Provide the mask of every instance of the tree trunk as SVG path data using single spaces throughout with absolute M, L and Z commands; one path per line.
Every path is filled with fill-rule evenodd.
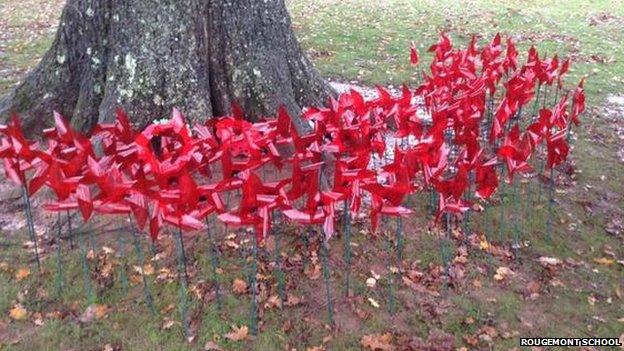
M 114 120 L 114 110 L 119 107 L 126 110 L 140 128 L 153 120 L 168 116 L 172 107 L 180 107 L 192 121 L 230 113 L 230 103 L 236 101 L 251 119 L 274 114 L 279 105 L 284 104 L 291 114 L 297 116 L 303 106 L 323 104 L 332 91 L 319 76 L 301 50 L 292 31 L 289 15 L 282 0 L 69 0 L 63 11 L 54 43 L 35 70 L 22 83 L 0 101 L 0 117 L 16 111 L 22 115 L 25 129 L 30 135 L 52 124 L 52 110 L 62 113 L 79 129 L 87 131 L 97 123 Z

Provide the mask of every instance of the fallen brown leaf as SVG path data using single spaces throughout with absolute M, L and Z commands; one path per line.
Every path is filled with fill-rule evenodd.
M 379 309 L 380 305 L 376 300 L 372 298 L 368 298 L 368 300 L 371 305 L 372 306 Z
M 104 318 L 108 312 L 108 307 L 103 305 L 95 304 L 91 304 L 93 305 L 88 306 L 81 316 L 79 317 L 79 321 L 83 323 L 90 323 L 97 320 Z
M 392 342 L 393 336 L 389 333 L 385 333 L 383 334 L 376 334 L 366 335 L 361 338 L 360 342 L 362 346 L 368 349 L 373 350 L 387 351 L 391 351 L 396 350 Z
M 30 269 L 26 268 L 21 268 L 17 270 L 15 274 L 15 278 L 19 281 L 23 280 L 30 276 L 31 272 Z
M 320 278 L 321 276 L 321 269 L 320 265 L 316 264 L 312 264 L 307 266 L 304 272 L 307 277 L 312 280 L 316 280 Z
M 278 295 L 273 295 L 268 298 L 266 303 L 264 305 L 265 308 L 268 309 L 276 308 L 281 309 L 282 307 L 282 302 Z
M 539 262 L 542 266 L 547 267 L 549 267 L 556 266 L 561 264 L 561 260 L 557 258 L 549 257 L 541 257 L 539 258 Z
M 163 321 L 162 329 L 164 330 L 168 330 L 172 328 L 174 325 L 179 324 L 179 323 L 167 317 L 165 317 Z
M 27 311 L 22 305 L 18 304 L 13 307 L 9 312 L 10 317 L 14 320 L 23 320 L 27 318 L 28 317 L 28 313 Z
M 216 343 L 212 341 L 208 341 L 204 346 L 204 351 L 221 351 L 222 349 Z
M 507 267 L 501 266 L 496 270 L 496 274 L 494 275 L 494 279 L 498 281 L 502 281 L 503 280 L 508 276 L 513 274 L 514 272 L 510 269 Z
M 285 303 L 286 306 L 291 307 L 298 305 L 300 302 L 301 304 L 301 298 L 298 297 L 290 294 L 288 294 Z
M 0 271 L 2 272 L 6 272 L 8 271 L 10 266 L 9 266 L 8 262 L 2 261 L 4 262 L 0 262 Z
M 230 340 L 235 341 L 240 341 L 246 339 L 248 336 L 248 327 L 246 326 L 241 326 L 240 328 L 235 325 L 232 325 L 232 332 L 225 334 L 224 337 Z
M 594 259 L 594 262 L 598 264 L 606 266 L 610 266 L 610 265 L 614 264 L 615 260 L 606 258 L 607 257 L 602 257 L 598 259 Z
M 237 278 L 233 281 L 232 288 L 233 292 L 237 294 L 241 295 L 246 293 L 248 288 L 248 284 L 243 280 Z

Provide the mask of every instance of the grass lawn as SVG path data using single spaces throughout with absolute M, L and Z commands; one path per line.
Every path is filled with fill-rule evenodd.
M 144 302 L 141 276 L 136 273 L 137 259 L 128 242 L 126 250 L 119 250 L 117 236 L 97 235 L 97 249 L 106 244 L 117 251 L 89 261 L 99 304 L 109 307 L 102 319 L 81 323 L 86 304 L 79 250 L 63 255 L 66 283 L 62 300 L 56 301 L 54 284 L 56 264 L 53 247 L 45 256 L 45 280 L 33 272 L 20 280 L 16 276 L 30 257 L 20 245 L 28 237 L 24 231 L 0 237 L 0 350 L 202 350 L 209 342 L 226 350 L 307 350 L 360 350 L 363 336 L 390 333 L 395 346 L 507 350 L 518 346 L 519 336 L 624 337 L 624 229 L 619 221 L 624 214 L 624 104 L 619 106 L 617 97 L 624 97 L 624 1 L 503 1 L 397 0 L 374 1 L 354 0 L 287 0 L 298 38 L 324 76 L 339 81 L 387 85 L 416 84 L 409 62 L 409 42 L 414 41 L 423 53 L 445 30 L 457 45 L 465 45 L 474 34 L 487 41 L 498 32 L 513 37 L 521 52 L 536 44 L 540 52 L 572 57 L 572 70 L 567 80 L 570 85 L 587 75 L 588 110 L 574 139 L 573 161 L 578 173 L 564 179 L 556 192 L 555 228 L 551 238 L 545 237 L 546 191 L 533 182 L 520 186 L 519 208 L 510 196 L 506 199 L 503 216 L 519 218 L 524 243 L 520 260 L 508 259 L 509 247 L 499 243 L 498 207 L 492 208 L 489 228 L 481 213 L 474 218 L 473 229 L 493 239 L 492 256 L 474 245 L 453 241 L 457 256 L 452 266 L 453 284 L 447 288 L 441 268 L 439 232 L 428 229 L 428 217 L 415 218 L 405 225 L 404 280 L 392 284 L 397 314 L 387 313 L 391 300 L 385 239 L 356 230 L 351 295 L 345 298 L 341 237 L 334 239 L 330 257 L 336 326 L 333 330 L 326 328 L 323 279 L 319 276 L 320 262 L 313 242 L 302 258 L 292 254 L 302 244 L 289 228 L 281 244 L 287 279 L 287 291 L 293 305 L 280 309 L 270 304 L 276 293 L 274 242 L 261 249 L 260 281 L 262 302 L 261 333 L 257 338 L 234 342 L 226 337 L 233 325 L 247 325 L 250 295 L 233 293 L 234 279 L 246 279 L 250 243 L 243 234 L 220 231 L 222 256 L 218 279 L 221 283 L 222 309 L 218 309 L 210 271 L 210 250 L 205 236 L 189 240 L 191 287 L 191 321 L 196 337 L 191 344 L 184 340 L 176 304 L 178 296 L 174 243 L 168 235 L 157 246 L 162 258 L 150 263 L 155 272 L 149 275 L 158 313 L 152 315 Z M 63 1 L 0 0 L 0 96 L 32 69 L 49 46 Z M 1 190 L 0 207 L 14 208 L 18 194 L 5 185 Z M 119 285 L 120 264 L 128 262 L 129 290 L 125 294 Z M 14 321 L 8 314 L 19 303 L 29 313 L 24 320 Z M 425 213 L 427 198 L 420 196 L 411 199 L 417 212 Z M 540 257 L 557 258 L 562 263 L 548 268 L 539 262 Z M 375 274 L 381 275 L 375 287 L 366 286 L 366 280 Z M 525 208 L 528 191 L 536 200 L 532 209 Z M 151 259 L 150 243 L 142 242 L 142 252 Z M 507 239 L 512 234 L 507 226 L 501 232 Z M 500 267 L 507 267 L 514 273 L 506 275 Z

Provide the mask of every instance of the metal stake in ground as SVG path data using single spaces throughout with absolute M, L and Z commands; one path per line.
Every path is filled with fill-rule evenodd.
M 84 285 L 87 295 L 88 301 L 88 305 L 94 304 L 96 301 L 96 299 L 91 282 L 90 269 L 87 256 L 88 254 L 87 250 L 87 246 L 85 238 L 85 231 L 81 231 L 79 237 L 79 242 L 81 249 L 81 257 L 83 277 L 83 281 Z M 87 231 L 92 230 L 86 224 L 85 228 Z
M 286 297 L 285 274 L 283 268 L 282 260 L 281 255 L 281 240 L 284 233 L 283 229 L 279 229 L 274 231 L 275 239 L 275 249 L 274 253 L 276 264 L 277 272 L 278 292 L 282 305 L 286 302 L 287 297 Z M 277 223 L 279 223 L 279 217 L 277 213 L 274 217 Z M 271 227 L 274 228 L 279 228 L 277 224 Z
M 258 249 L 257 236 L 255 230 L 252 230 L 247 233 L 252 236 L 252 251 L 250 275 L 249 277 L 252 294 L 250 312 L 250 322 L 251 334 L 255 336 L 258 334 L 258 306 L 257 302 L 258 298 L 257 279 L 258 269 Z
M 68 225 L 68 234 L 70 245 L 70 250 L 73 250 L 74 248 L 73 235 L 72 228 L 71 215 L 68 209 L 66 212 L 66 213 Z
M 180 288 L 179 295 L 181 319 L 185 336 L 187 339 L 191 337 L 190 326 L 190 322 L 188 318 L 188 273 L 186 267 L 186 257 L 184 249 L 182 228 L 178 228 L 176 244 L 178 255 L 178 268 Z
M 57 271 L 56 278 L 56 293 L 57 297 L 61 297 L 62 295 L 64 284 L 64 274 L 62 264 L 62 250 L 61 241 L 62 221 L 61 214 L 59 211 L 57 214 L 57 220 L 56 243 L 57 244 L 56 253 L 57 253 L 56 258 Z
M 140 239 L 138 235 L 137 231 L 134 226 L 131 217 L 129 217 L 130 223 L 131 228 L 130 229 L 132 235 L 134 246 L 135 255 L 137 256 L 137 259 L 141 267 L 141 271 L 143 286 L 144 297 L 147 304 L 150 310 L 153 314 L 157 314 L 147 275 L 144 272 L 144 268 L 145 266 L 143 253 L 141 248 Z
M 127 296 L 128 288 L 127 265 L 125 249 L 126 246 L 125 233 L 122 231 L 117 234 L 118 244 L 118 248 L 120 260 L 119 278 L 124 296 Z
M 513 182 L 513 201 L 514 205 L 513 224 L 513 247 L 516 263 L 518 263 L 519 257 L 519 251 L 521 247 L 522 243 L 521 239 L 520 220 L 520 210 L 518 194 L 518 187 L 517 182 Z
M 211 230 L 210 222 L 206 218 L 206 224 L 207 232 L 210 248 L 211 271 L 213 283 L 215 284 L 215 292 L 217 304 L 218 309 L 221 310 L 222 306 L 222 302 L 220 288 L 220 283 L 218 273 L 217 273 L 219 265 L 219 250 L 216 243 L 215 238 L 213 238 L 212 232 L 216 232 L 213 225 Z M 214 224 L 214 216 L 211 222 Z
M 554 202 L 555 180 L 554 177 L 554 167 L 550 169 L 549 187 L 548 210 L 547 220 L 546 225 L 546 239 L 550 242 L 552 239 L 553 206 Z
M 344 237 L 344 260 L 346 264 L 345 281 L 345 296 L 349 297 L 350 285 L 350 276 L 352 259 L 351 246 L 351 226 L 350 219 L 351 221 L 350 210 L 349 205 L 347 199 L 344 202 L 344 225 L 343 229 Z
M 33 242 L 36 259 L 37 268 L 40 274 L 42 271 L 38 249 L 37 239 L 33 221 L 31 205 L 30 198 L 28 194 L 28 190 L 26 185 L 22 186 L 23 192 L 23 199 L 25 207 L 26 212 L 26 216 L 28 227 L 29 238 Z
M 323 238 L 323 237 L 319 235 L 321 255 L 323 270 L 323 276 L 325 284 L 326 292 L 326 301 L 327 307 L 328 321 L 330 325 L 334 326 L 335 324 L 333 313 L 333 307 L 331 291 L 330 275 L 329 256 L 329 250 L 328 248 L 329 244 L 327 238 Z
M 388 277 L 388 311 L 392 317 L 394 315 L 396 310 L 395 306 L 394 285 L 394 275 L 392 262 L 393 252 L 393 244 L 390 237 L 389 233 L 385 230 L 387 227 L 387 221 L 383 219 L 384 228 L 384 235 L 386 244 L 386 248 L 387 262 L 386 262 L 388 273 L 387 271 Z
M 448 213 L 445 214 L 446 224 L 445 233 L 442 238 L 440 242 L 441 259 L 443 263 L 445 280 L 444 283 L 444 289 L 447 290 L 450 284 L 450 266 L 452 251 L 451 247 L 452 243 L 451 238 L 452 238 L 451 215 Z

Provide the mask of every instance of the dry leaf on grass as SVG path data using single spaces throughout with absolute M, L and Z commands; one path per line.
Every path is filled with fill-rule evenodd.
M 361 338 L 360 342 L 362 346 L 368 349 L 372 350 L 387 351 L 391 351 L 396 350 L 392 343 L 393 336 L 389 333 L 384 334 L 376 334 L 366 335 Z
M 240 341 L 245 340 L 248 336 L 248 327 L 246 326 L 241 326 L 240 328 L 235 325 L 232 325 L 232 332 L 228 333 L 224 335 L 225 338 L 234 341 Z
M 562 262 L 560 259 L 552 257 L 540 257 L 539 260 L 539 262 L 542 266 L 547 267 L 556 266 L 561 264 Z
M 163 321 L 162 328 L 164 330 L 168 330 L 170 329 L 177 324 L 181 324 L 170 318 L 166 317 L 165 317 Z
M 613 259 L 609 259 L 604 257 L 598 259 L 594 259 L 594 262 L 601 265 L 608 266 L 612 265 L 615 261 Z
M 104 305 L 94 304 L 88 306 L 81 316 L 79 317 L 79 321 L 83 323 L 90 323 L 96 320 L 103 319 L 108 312 L 108 307 Z
M 369 303 L 373 306 L 373 307 L 378 308 L 380 307 L 379 303 L 374 299 L 372 298 L 368 298 Z
M 30 269 L 26 268 L 21 268 L 17 270 L 15 274 L 15 278 L 19 281 L 23 280 L 30 276 L 31 272 Z
M 297 305 L 301 303 L 302 299 L 296 296 L 289 294 L 288 293 L 287 298 L 284 304 L 289 307 L 292 307 Z
M 4 262 L 0 262 L 0 272 L 8 272 L 8 271 L 10 267 L 8 263 L 9 262 L 2 261 Z
M 146 264 L 142 267 L 138 266 L 133 266 L 134 271 L 138 274 L 140 275 L 144 275 L 149 276 L 154 274 L 156 272 L 155 271 L 154 267 L 150 264 Z
M 316 280 L 320 278 L 321 276 L 321 269 L 320 265 L 316 264 L 312 264 L 314 265 L 309 265 L 305 270 L 304 272 L 307 277 L 312 280 Z
M 43 316 L 40 312 L 37 312 L 33 313 L 33 323 L 37 326 L 43 326 L 44 324 Z
M 208 341 L 204 346 L 204 351 L 221 351 L 222 349 L 213 341 Z
M 515 273 L 510 269 L 507 267 L 501 266 L 503 267 L 499 267 L 496 271 L 496 274 L 494 275 L 494 279 L 498 281 L 501 281 L 505 279 L 506 277 L 511 275 Z
M 232 288 L 233 292 L 240 295 L 244 294 L 247 292 L 248 284 L 243 280 L 237 278 L 233 281 Z
M 14 306 L 9 312 L 10 317 L 14 320 L 23 320 L 27 318 L 28 317 L 28 313 L 27 311 L 22 305 L 18 304 L 19 305 Z
M 282 307 L 282 302 L 278 295 L 273 295 L 268 298 L 266 303 L 264 305 L 266 309 L 270 309 L 275 308 L 281 309 Z
M 490 245 L 486 238 L 484 236 L 480 239 L 479 243 L 480 249 L 486 251 L 487 251 L 490 249 Z

